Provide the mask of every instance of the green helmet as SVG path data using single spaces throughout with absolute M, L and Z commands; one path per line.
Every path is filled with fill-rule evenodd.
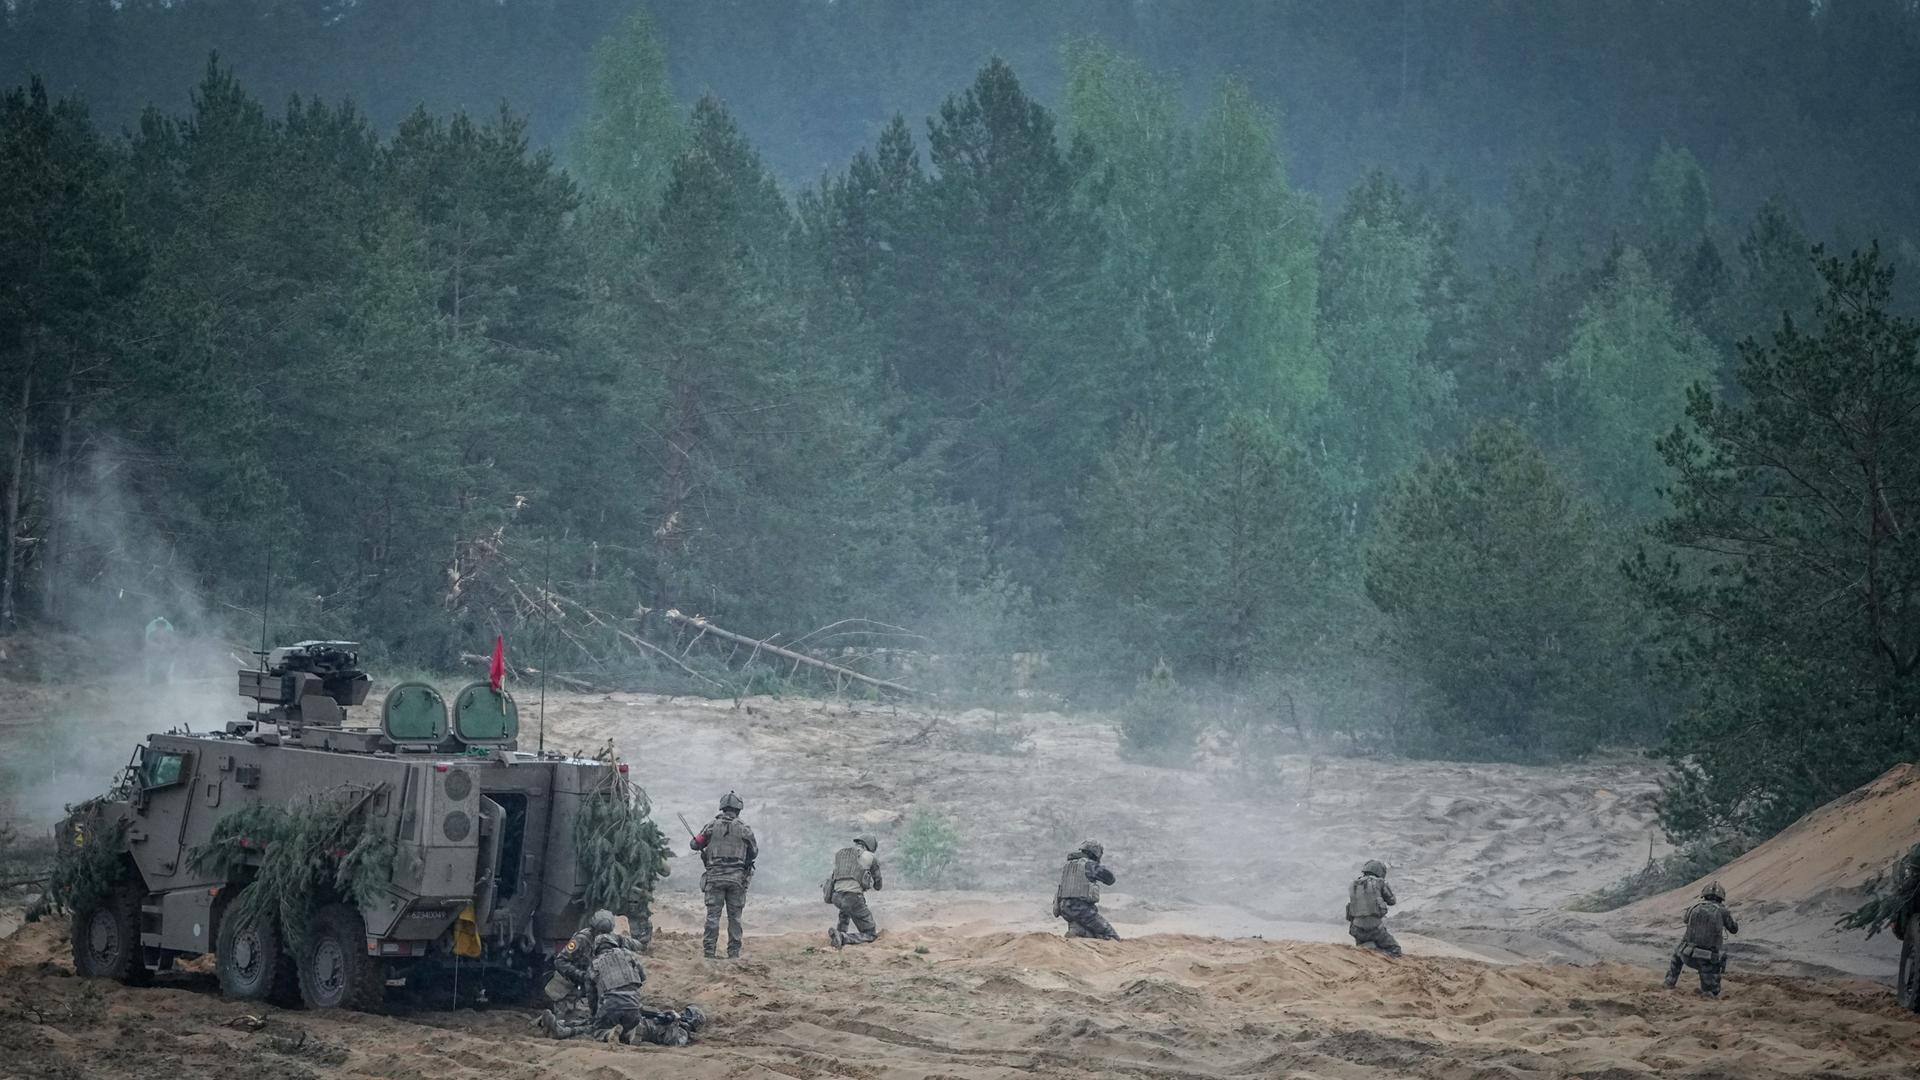
M 706 1018 L 704 1012 L 695 1005 L 689 1004 L 679 1011 L 680 1021 L 685 1024 L 689 1031 L 698 1031 L 704 1024 Z
M 588 922 L 588 927 L 594 934 L 605 934 L 613 932 L 615 925 L 615 918 L 612 912 L 606 909 L 599 909 L 593 913 Z
M 1097 861 L 1103 857 L 1104 851 L 1103 845 L 1096 841 L 1090 839 L 1083 842 L 1081 849 L 1086 855 Z
M 1718 880 L 1712 880 L 1706 886 L 1700 895 L 1705 899 L 1717 902 L 1724 901 L 1726 894 L 1724 889 Z
M 855 837 L 855 842 L 865 847 L 868 852 L 877 852 L 878 842 L 877 837 L 870 834 Z
M 736 793 L 730 791 L 720 800 L 720 810 L 742 811 L 744 803 Z
M 1378 860 L 1368 860 L 1361 868 L 1364 875 L 1378 877 L 1384 879 L 1387 875 L 1387 866 Z

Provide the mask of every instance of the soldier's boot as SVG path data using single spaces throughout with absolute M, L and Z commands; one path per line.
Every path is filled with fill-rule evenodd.
M 838 928 L 833 928 L 828 931 L 828 940 L 831 946 L 837 950 L 841 949 L 845 943 L 842 930 Z
M 585 1030 L 586 1025 L 561 1019 L 552 1009 L 543 1011 L 534 1021 L 535 1025 L 552 1039 L 565 1040 Z
M 1678 979 L 1684 967 L 1684 960 L 1676 953 L 1670 960 L 1669 966 L 1663 981 L 1664 987 L 1668 989 L 1676 988 Z

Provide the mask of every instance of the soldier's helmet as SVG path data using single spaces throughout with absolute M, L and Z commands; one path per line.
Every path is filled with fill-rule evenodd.
M 1719 881 L 1715 880 L 1709 882 L 1703 890 L 1701 895 L 1705 899 L 1717 902 L 1724 901 L 1726 895 L 1724 889 Z
M 720 810 L 732 810 L 737 812 L 743 809 L 744 803 L 735 792 L 729 791 L 720 801 Z
M 1370 860 L 1363 864 L 1362 873 L 1366 875 L 1382 878 L 1387 877 L 1387 867 L 1381 862 L 1377 860 Z
M 703 1011 L 695 1005 L 689 1004 L 678 1013 L 681 1022 L 691 1031 L 698 1031 L 704 1024 L 706 1018 Z
M 1104 853 L 1103 845 L 1096 841 L 1090 839 L 1083 842 L 1081 849 L 1085 854 L 1094 859 L 1098 860 L 1102 858 Z
M 590 918 L 588 924 L 589 929 L 596 934 L 604 934 L 611 933 L 615 926 L 615 918 L 612 912 L 606 909 L 601 909 L 594 912 Z
M 870 852 L 877 852 L 878 841 L 876 837 L 870 834 L 855 837 L 855 842 L 863 846 Z

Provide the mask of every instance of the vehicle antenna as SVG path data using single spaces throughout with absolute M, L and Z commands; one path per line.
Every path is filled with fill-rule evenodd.
M 259 653 L 262 659 L 263 670 L 268 652 L 268 621 L 270 605 L 273 563 L 273 549 L 269 544 L 266 554 L 265 572 L 263 583 L 261 646 Z
M 552 538 L 550 532 L 546 539 L 546 553 L 545 584 L 542 597 L 543 629 L 542 638 L 542 656 L 540 666 L 540 694 L 538 722 L 538 752 L 544 755 L 544 715 L 546 699 L 547 671 L 550 665 L 551 647 L 551 606 Z

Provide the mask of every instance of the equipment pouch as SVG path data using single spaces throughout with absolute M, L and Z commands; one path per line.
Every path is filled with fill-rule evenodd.
M 829 905 L 833 903 L 834 887 L 835 881 L 830 877 L 823 885 L 823 902 Z

